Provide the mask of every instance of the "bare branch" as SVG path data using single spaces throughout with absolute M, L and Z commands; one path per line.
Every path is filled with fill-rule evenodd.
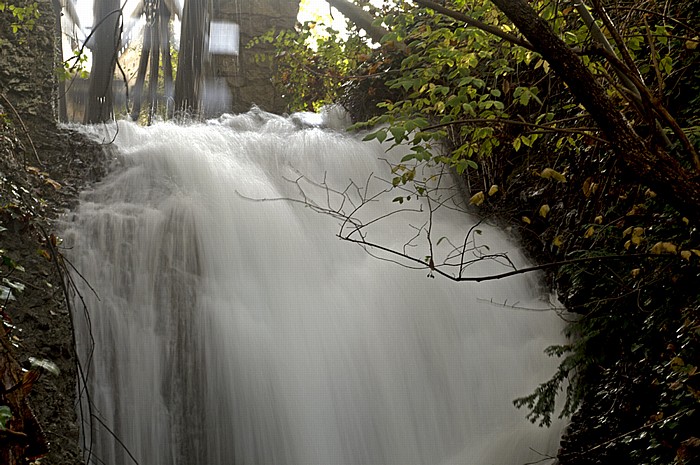
M 357 187 L 353 182 L 342 191 L 333 189 L 328 186 L 325 175 L 321 183 L 314 182 L 301 175 L 293 180 L 287 180 L 298 186 L 300 198 L 279 197 L 275 198 L 251 198 L 236 191 L 236 194 L 245 199 L 258 202 L 282 201 L 300 204 L 316 212 L 330 216 L 341 221 L 337 237 L 348 242 L 358 244 L 371 256 L 381 260 L 391 262 L 410 269 L 428 269 L 428 277 L 432 277 L 436 274 L 457 282 L 478 282 L 498 280 L 521 274 L 561 267 L 562 266 L 610 260 L 626 260 L 661 256 L 648 254 L 611 255 L 570 259 L 519 268 L 505 252 L 484 253 L 484 249 L 489 250 L 486 245 L 477 245 L 474 240 L 474 236 L 479 233 L 478 227 L 482 220 L 470 227 L 460 247 L 452 246 L 452 250 L 447 253 L 442 261 L 436 261 L 436 246 L 433 242 L 433 214 L 454 196 L 450 196 L 446 199 L 430 197 L 441 188 L 439 182 L 422 196 L 428 205 L 427 212 L 421 208 L 398 208 L 365 221 L 358 218 L 358 213 L 369 204 L 379 201 L 381 196 L 390 192 L 391 187 L 367 197 L 372 179 L 381 179 L 370 175 L 363 190 Z M 425 213 L 429 218 L 420 226 L 410 225 L 416 232 L 398 249 L 370 240 L 368 227 L 401 213 Z M 509 270 L 501 273 L 475 276 L 465 276 L 465 270 L 471 266 L 484 261 L 494 261 Z M 325 189 L 327 206 L 321 206 L 311 200 L 301 184 L 302 180 L 313 186 Z M 408 249 L 416 247 L 415 240 L 425 233 L 428 250 L 428 257 L 418 257 L 410 254 Z M 346 201 L 341 202 L 341 208 L 333 209 L 330 194 L 339 195 L 353 205 L 350 212 L 345 212 L 342 208 Z M 351 184 L 356 186 L 360 202 L 356 205 L 352 202 L 348 193 Z M 457 267 L 456 273 L 448 271 Z M 471 252 L 471 258 L 467 258 L 467 252 Z M 458 257 L 457 263 L 452 261 Z
M 38 163 L 41 167 L 45 167 L 44 166 L 39 156 L 30 133 L 20 115 L 16 109 L 3 93 L 0 93 L 0 95 L 5 103 L 11 108 L 27 137 L 31 146 L 36 159 Z M 26 164 L 26 158 L 25 160 L 25 166 Z

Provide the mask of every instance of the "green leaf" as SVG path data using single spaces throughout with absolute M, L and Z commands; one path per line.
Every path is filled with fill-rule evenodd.
M 525 91 L 521 93 L 519 100 L 520 104 L 525 106 L 529 104 L 529 99 L 530 101 L 531 94 L 529 90 L 525 90 Z
M 672 72 L 673 68 L 673 60 L 671 56 L 667 55 L 658 62 L 660 66 L 666 74 L 670 74 Z
M 519 151 L 520 148 L 522 143 L 521 137 L 517 137 L 513 142 L 512 144 L 515 150 L 518 151 Z
M 7 425 L 9 421 L 12 417 L 12 413 L 10 408 L 6 405 L 2 405 L 1 407 L 0 405 L 0 429 L 3 430 L 7 429 Z
M 458 174 L 463 174 L 468 168 L 472 168 L 475 169 L 479 166 L 472 160 L 466 159 L 461 159 L 456 162 L 454 166 Z
M 16 262 L 6 255 L 3 255 L 0 259 L 3 265 L 7 266 L 9 268 L 14 269 L 20 271 L 25 271 L 25 269 L 20 265 L 16 263 Z
M 381 129 L 383 130 L 376 131 L 372 133 L 370 133 L 364 136 L 363 141 L 370 141 L 374 139 L 376 139 L 380 141 L 378 142 L 382 142 L 386 139 L 387 133 L 385 129 Z
M 396 126 L 389 129 L 396 143 L 400 143 L 401 141 L 405 139 L 405 128 L 402 126 Z

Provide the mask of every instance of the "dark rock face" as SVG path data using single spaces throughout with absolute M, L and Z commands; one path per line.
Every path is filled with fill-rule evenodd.
M 262 62 L 254 58 L 256 54 L 274 53 L 260 44 L 249 49 L 245 48 L 251 39 L 264 33 L 273 28 L 277 30 L 294 28 L 299 8 L 299 0 L 262 0 L 251 2 L 240 0 L 221 0 L 214 12 L 214 19 L 235 22 L 240 26 L 240 50 L 238 56 L 215 56 L 212 61 L 214 79 L 221 84 L 225 83 L 232 94 L 233 112 L 247 112 L 253 103 L 264 110 L 277 113 L 283 113 L 287 107 L 284 98 L 276 92 L 270 79 L 274 69 L 274 60 Z
M 26 27 L 6 10 L 0 13 L 0 226 L 0 247 L 3 256 L 20 266 L 16 268 L 3 262 L 0 274 L 24 289 L 13 291 L 14 300 L 2 300 L 0 308 L 0 337 L 5 338 L 2 353 L 6 356 L 2 379 L 9 380 L 23 375 L 21 369 L 31 369 L 30 357 L 54 363 L 61 372 L 56 375 L 44 372 L 27 393 L 25 412 L 12 412 L 11 426 L 31 437 L 29 443 L 41 444 L 35 453 L 49 452 L 41 459 L 44 465 L 76 465 L 83 462 L 79 444 L 79 429 L 75 406 L 77 372 L 70 317 L 63 289 L 63 280 L 50 253 L 52 241 L 60 250 L 60 241 L 54 221 L 67 208 L 75 204 L 79 191 L 89 179 L 96 180 L 98 160 L 103 159 L 102 150 L 79 135 L 59 129 L 56 124 L 57 83 L 55 71 L 58 47 L 54 32 L 55 18 L 51 0 L 38 0 L 38 14 L 32 27 Z M 0 462 L 13 464 L 35 455 L 29 446 L 14 449 L 10 456 L 0 454 Z M 24 7 L 34 2 L 17 0 L 14 5 Z M 13 33 L 11 25 L 17 21 L 22 27 Z M 9 399 L 0 399 L 1 405 Z M 0 443 L 0 452 L 6 451 Z

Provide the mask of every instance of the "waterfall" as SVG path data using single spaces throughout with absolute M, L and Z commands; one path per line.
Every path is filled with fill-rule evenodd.
M 331 129 L 312 126 L 304 116 L 285 118 L 253 112 L 187 126 L 162 123 L 147 128 L 119 121 L 112 173 L 82 195 L 79 207 L 65 217 L 65 253 L 83 277 L 73 276 L 85 306 L 76 298 L 74 314 L 79 354 L 86 373 L 93 420 L 83 407 L 82 429 L 94 462 L 112 465 L 133 463 L 120 441 L 141 465 L 286 465 L 411 465 L 415 464 L 518 465 L 556 454 L 562 423 L 545 430 L 529 423 L 511 401 L 530 392 L 553 374 L 557 362 L 542 353 L 546 346 L 563 342 L 561 319 L 550 309 L 549 296 L 533 273 L 474 284 L 427 277 L 428 272 L 387 253 L 338 239 L 344 218 L 335 214 L 342 208 L 366 224 L 366 240 L 422 258 L 431 253 L 423 226 L 432 208 L 431 233 L 435 256 L 460 246 L 471 227 L 478 249 L 506 253 L 515 265 L 527 264 L 515 246 L 495 227 L 475 224 L 454 194 L 447 177 L 420 173 L 439 185 L 431 205 L 423 196 L 399 204 L 396 191 L 373 197 L 391 184 L 390 164 L 401 159 L 402 154 Z M 475 276 L 508 271 L 498 260 L 483 260 L 466 269 L 464 275 Z M 93 137 L 110 139 L 92 127 Z

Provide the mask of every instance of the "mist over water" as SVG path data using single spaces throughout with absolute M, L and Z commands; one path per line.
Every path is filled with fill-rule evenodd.
M 545 430 L 530 424 L 512 402 L 550 377 L 558 363 L 542 354 L 546 346 L 562 342 L 563 323 L 553 311 L 528 309 L 548 309 L 548 296 L 534 274 L 478 283 L 457 283 L 391 262 L 337 237 L 343 220 L 307 205 L 346 209 L 387 188 L 391 163 L 403 156 L 339 132 L 309 126 L 310 117 L 285 118 L 254 112 L 189 126 L 164 123 L 146 128 L 120 121 L 115 143 L 118 148 L 113 172 L 83 196 L 79 208 L 66 217 L 65 237 L 70 259 L 96 293 L 79 283 L 89 318 L 77 302 L 75 320 L 81 360 L 88 373 L 92 413 L 109 426 L 142 465 L 288 464 L 305 465 L 408 465 L 419 464 L 514 465 L 538 460 L 557 451 L 561 424 Z M 421 258 L 431 253 L 424 235 L 413 239 L 431 207 L 421 198 L 399 205 L 394 191 L 365 204 L 355 215 L 365 222 L 399 209 L 411 209 L 375 222 L 365 231 L 368 239 Z M 441 190 L 435 193 L 452 200 L 434 213 L 431 226 L 435 252 L 449 253 L 448 239 L 435 244 L 443 235 L 459 245 L 476 220 L 463 212 L 447 177 L 438 178 Z M 84 417 L 82 430 L 95 458 L 110 465 L 131 463 L 122 446 L 97 422 Z M 482 224 L 475 239 L 522 266 L 524 259 L 500 231 Z M 473 276 L 508 271 L 499 263 L 485 260 L 465 272 Z

